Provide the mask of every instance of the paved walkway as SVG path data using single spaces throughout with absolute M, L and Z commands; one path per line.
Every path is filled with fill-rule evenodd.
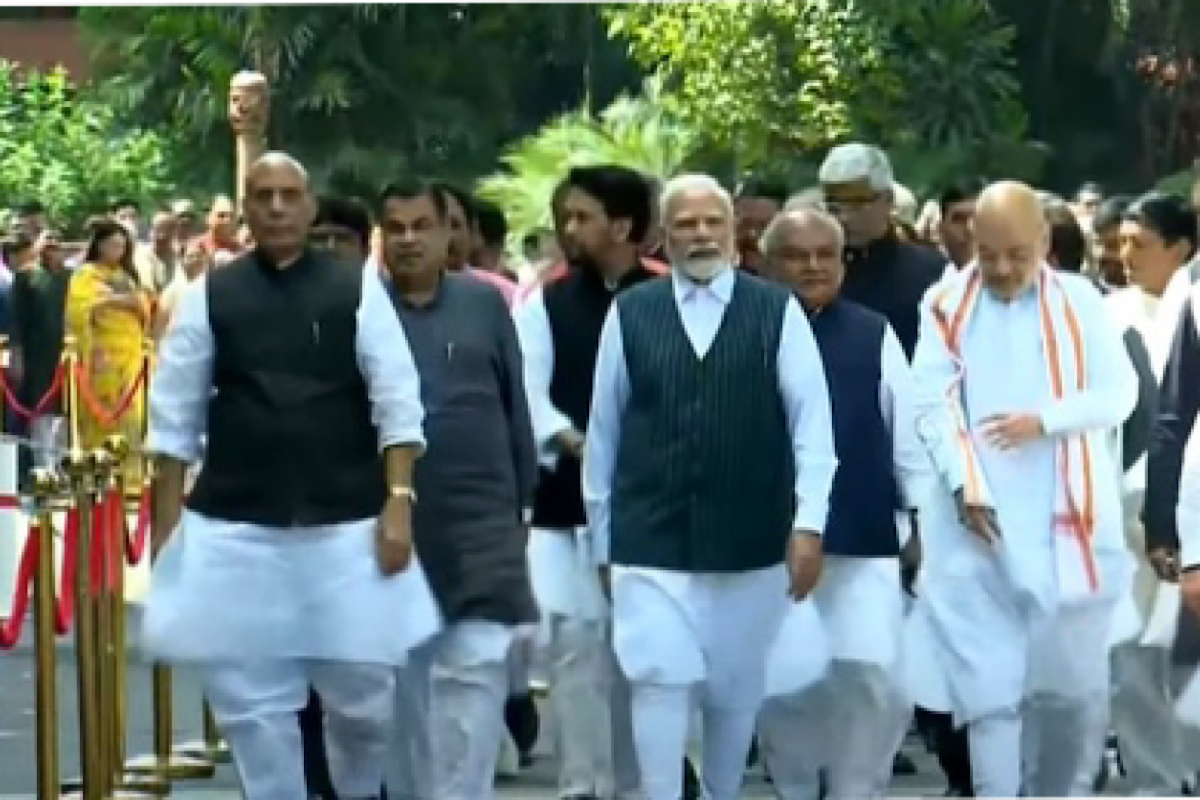
M 0 800 L 33 800 L 35 791 L 34 704 L 35 679 L 32 654 L 26 643 L 14 650 L 0 654 Z M 64 777 L 78 774 L 78 744 L 75 665 L 71 648 L 60 646 L 57 684 L 59 691 L 61 764 Z M 132 756 L 150 751 L 151 742 L 150 669 L 146 664 L 132 663 L 129 669 L 129 712 L 128 751 Z M 553 758 L 544 752 L 533 767 L 514 779 L 503 779 L 498 795 L 504 800 L 555 800 Z M 197 739 L 200 734 L 200 693 L 194 677 L 182 670 L 174 673 L 174 707 L 175 741 L 180 742 Z M 913 740 L 905 749 L 917 764 L 919 775 L 896 779 L 890 797 L 942 797 L 944 785 L 935 761 Z M 194 784 L 181 783 L 172 796 L 186 800 L 235 800 L 240 797 L 232 771 L 224 766 L 213 780 Z M 749 779 L 742 800 L 764 800 L 775 797 L 768 784 L 755 772 Z M 1110 786 L 1108 794 L 1118 797 L 1121 793 L 1119 783 Z M 551 737 L 546 731 L 541 740 L 549 742 Z

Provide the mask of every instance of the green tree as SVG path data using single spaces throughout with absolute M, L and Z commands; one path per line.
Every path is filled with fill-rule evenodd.
M 386 176 L 408 171 L 470 181 L 491 168 L 503 143 L 533 131 L 547 117 L 577 106 L 583 97 L 612 98 L 635 73 L 620 45 L 608 42 L 594 9 L 586 5 L 343 4 L 331 6 L 164 8 L 95 7 L 82 10 L 81 19 L 106 96 L 123 113 L 148 125 L 167 126 L 192 145 L 192 174 L 226 189 L 231 179 L 232 149 L 225 121 L 228 81 L 237 70 L 251 68 L 264 72 L 272 83 L 271 145 L 287 148 L 305 161 L 320 182 L 374 190 Z
M 618 97 L 597 116 L 584 109 L 573 111 L 548 123 L 535 133 L 512 144 L 501 159 L 505 169 L 480 181 L 478 192 L 480 196 L 498 204 L 505 212 L 510 232 L 509 245 L 515 252 L 527 235 L 552 230 L 551 201 L 554 189 L 572 167 L 612 163 L 636 169 L 655 179 L 663 180 L 673 175 L 698 152 L 699 138 L 694 130 L 674 116 L 661 100 L 661 80 L 652 77 L 645 82 L 642 95 Z
M 933 170 L 938 175 L 978 163 L 1003 149 L 999 143 L 1019 143 L 1026 135 L 1026 120 L 1013 70 L 1013 29 L 994 16 L 986 0 L 852 0 L 838 5 L 817 0 L 765 0 L 758 2 L 632 4 L 611 6 L 605 12 L 612 34 L 627 41 L 634 57 L 643 65 L 664 68 L 670 79 L 670 102 L 680 115 L 721 145 L 737 153 L 742 168 L 772 168 L 782 160 L 818 158 L 829 145 L 853 136 L 868 139 L 890 149 L 950 153 L 954 158 Z
M 114 199 L 127 197 L 147 203 L 162 199 L 163 194 L 171 189 L 171 160 L 167 140 L 150 131 L 124 129 L 117 114 L 108 106 L 76 91 L 63 71 L 41 73 L 24 71 L 18 74 L 12 64 L 0 60 L 0 198 L 10 202 L 39 199 L 59 223 L 76 229 L 88 215 L 100 212 Z

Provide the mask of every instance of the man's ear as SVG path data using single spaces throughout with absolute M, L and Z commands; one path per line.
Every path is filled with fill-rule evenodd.
M 623 243 L 632 243 L 632 221 L 619 219 L 610 223 L 610 231 L 614 239 Z

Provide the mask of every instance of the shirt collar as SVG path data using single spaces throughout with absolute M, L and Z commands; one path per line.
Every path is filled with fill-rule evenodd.
M 672 279 L 675 297 L 678 302 L 683 302 L 692 298 L 699 293 L 706 293 L 716 298 L 724 305 L 728 305 L 731 298 L 735 280 L 735 272 L 733 268 L 727 267 L 706 284 L 700 283 L 693 280 L 677 270 L 672 270 Z

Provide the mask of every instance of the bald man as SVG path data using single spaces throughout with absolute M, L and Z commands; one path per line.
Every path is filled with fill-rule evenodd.
M 303 167 L 284 153 L 266 154 L 247 171 L 245 213 L 258 245 L 255 250 L 200 278 L 182 294 L 159 350 L 158 371 L 151 384 L 149 450 L 158 457 L 153 532 L 156 559 L 144 616 L 144 644 L 159 659 L 199 667 L 210 704 L 231 751 L 248 800 L 293 800 L 307 796 L 298 715 L 313 685 L 323 700 L 331 780 L 339 798 L 375 798 L 381 791 L 396 667 L 439 627 L 437 610 L 411 549 L 412 467 L 424 444 L 418 376 L 402 329 L 376 270 L 350 270 L 333 256 L 307 246 L 316 208 Z M 183 474 L 203 453 L 203 465 L 185 505 Z
M 883 316 L 838 296 L 845 273 L 842 228 L 836 219 L 820 210 L 795 207 L 777 216 L 764 233 L 762 276 L 782 283 L 797 297 L 809 319 L 821 355 L 830 394 L 838 465 L 824 535 L 825 569 L 813 597 L 832 641 L 833 665 L 825 680 L 798 694 L 768 699 L 759 715 L 759 741 L 776 793 L 784 800 L 806 800 L 817 795 L 820 770 L 827 770 L 828 797 L 838 800 L 878 796 L 910 716 L 898 677 L 903 608 L 900 561 L 902 530 L 906 535 L 911 527 L 896 524 L 921 506 L 936 477 L 916 433 L 910 367 L 897 337 Z
M 1078 783 L 1106 721 L 1108 702 L 1108 639 L 1116 601 L 1128 590 L 1132 564 L 1123 539 L 1119 468 L 1109 436 L 1135 408 L 1138 382 L 1121 338 L 1096 289 L 1083 277 L 1055 272 L 1047 266 L 1048 228 L 1036 194 L 1026 185 L 1008 182 L 989 186 L 979 197 L 975 226 L 978 254 L 976 262 L 933 287 L 922 301 L 920 337 L 913 365 L 918 391 L 918 431 L 933 455 L 943 482 L 923 516 L 923 570 L 918 587 L 930 619 L 934 649 L 948 678 L 953 716 L 967 727 L 977 796 L 1062 796 L 1089 792 Z

